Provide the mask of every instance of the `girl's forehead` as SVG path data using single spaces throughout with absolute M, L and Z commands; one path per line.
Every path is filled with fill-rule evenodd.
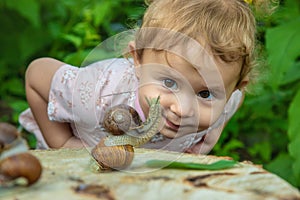
M 195 66 L 180 56 L 176 55 L 176 54 L 165 51 L 159 51 L 147 50 L 143 56 L 143 60 L 142 64 L 145 66 L 149 66 L 149 70 L 165 73 L 169 74 L 171 76 L 179 78 L 179 77 L 183 78 L 187 78 L 187 76 L 189 80 L 196 80 L 192 82 L 202 82 L 203 78 L 201 77 L 205 77 L 208 76 L 208 73 L 204 74 L 201 75 L 200 71 L 201 73 L 200 67 Z M 215 68 L 213 65 L 211 68 Z M 210 70 L 210 74 L 212 70 Z M 203 66 L 205 65 L 200 65 Z
M 156 28 L 154 27 L 148 28 L 142 28 L 138 30 L 138 36 L 136 40 L 136 50 L 139 51 L 139 56 L 142 58 L 144 55 L 143 50 L 147 49 L 160 52 L 167 52 L 167 54 L 173 54 L 180 57 L 188 62 L 196 68 L 199 69 L 208 71 L 217 70 L 218 67 L 223 66 L 232 65 L 231 59 L 228 63 L 226 58 L 223 63 L 219 56 L 224 54 L 216 55 L 216 52 L 211 44 L 203 35 L 199 34 L 195 37 L 192 37 L 186 34 L 185 34 L 167 29 Z
M 189 50 L 189 54 L 187 54 L 187 51 L 180 50 L 181 52 L 161 50 L 159 50 L 148 49 L 144 51 L 142 61 L 143 64 L 147 63 L 158 64 L 164 64 L 171 67 L 178 69 L 184 69 L 189 70 L 194 73 L 199 73 L 210 74 L 218 72 L 219 70 L 218 64 L 221 65 L 223 64 L 219 62 L 216 62 L 213 56 L 209 54 L 204 51 L 199 51 L 197 54 L 194 50 Z

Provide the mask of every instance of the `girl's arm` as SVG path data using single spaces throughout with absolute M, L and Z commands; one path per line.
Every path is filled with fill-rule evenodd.
M 50 58 L 39 58 L 41 59 L 34 60 L 28 67 L 25 78 L 26 80 L 26 97 L 34 117 L 46 141 L 50 148 L 71 147 L 82 147 L 80 140 L 76 140 L 71 130 L 69 123 L 62 123 L 49 120 L 47 112 L 48 98 L 49 93 L 52 79 L 55 73 L 64 63 L 54 59 Z

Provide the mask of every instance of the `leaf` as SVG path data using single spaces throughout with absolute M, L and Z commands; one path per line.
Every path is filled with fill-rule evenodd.
M 237 139 L 233 138 L 225 144 L 223 148 L 225 148 L 221 151 L 227 152 L 238 149 L 239 148 L 243 148 L 244 146 L 244 144 L 240 141 Z
M 300 80 L 300 61 L 297 62 L 293 64 L 291 68 L 287 71 L 283 79 L 282 85 L 283 83 L 283 85 L 294 82 L 295 81 Z
M 21 79 L 17 78 L 14 78 L 14 77 L 6 81 L 6 84 L 5 84 L 7 92 L 9 92 L 11 94 L 17 95 L 21 95 L 25 94 L 25 89 Z
M 12 99 L 10 103 L 9 102 L 10 109 L 11 107 L 13 111 L 12 114 L 12 122 L 17 124 L 18 122 L 19 116 L 21 112 L 28 108 L 28 104 L 27 101 L 24 100 Z
M 299 188 L 300 184 L 300 147 L 299 149 L 300 143 L 300 137 L 297 138 L 291 142 L 290 142 L 288 146 L 288 151 L 289 149 L 290 154 L 294 161 L 292 165 L 292 169 L 294 176 L 296 180 L 296 183 Z
M 269 161 L 271 157 L 272 151 L 272 144 L 268 141 L 260 141 L 262 142 L 258 142 L 252 145 L 253 146 L 249 148 L 248 152 L 254 157 L 256 157 L 258 154 L 262 159 L 264 161 Z
M 291 20 L 299 16 L 300 14 L 300 3 L 299 1 L 291 0 L 285 0 L 284 2 L 284 6 L 279 7 L 278 13 L 277 11 L 274 15 L 274 16 L 277 22 L 282 23 L 286 23 L 286 22 Z
M 289 108 L 288 113 L 289 127 L 288 132 L 289 138 L 291 141 L 298 137 L 300 137 L 299 130 L 300 132 L 300 125 L 299 121 L 300 111 L 300 88 L 299 88 L 296 95 L 295 96 L 292 101 Z
M 82 50 L 75 52 L 74 53 L 70 53 L 63 59 L 65 63 L 69 63 L 75 66 L 82 66 L 82 63 L 83 61 L 87 56 L 89 52 L 90 51 L 80 51 Z
M 62 34 L 62 35 L 61 37 L 67 41 L 71 43 L 76 47 L 79 48 L 81 46 L 82 42 L 82 38 L 75 35 L 67 34 Z
M 293 173 L 290 169 L 291 169 L 293 162 L 293 158 L 292 160 L 291 156 L 286 153 L 280 153 L 275 159 L 265 166 L 264 167 L 269 171 L 276 174 L 282 178 L 288 181 L 293 185 L 296 186 L 296 182 L 295 177 Z
M 288 112 L 288 119 L 289 121 L 288 134 L 290 141 L 288 148 L 290 154 L 293 159 L 294 159 L 293 168 L 292 167 L 295 176 L 297 180 L 297 185 L 300 186 L 300 147 L 299 149 L 300 143 L 300 125 L 299 121 L 300 111 L 300 89 L 298 89 L 298 91 L 291 104 L 290 105 Z
M 174 169 L 189 169 L 208 170 L 218 170 L 222 169 L 231 168 L 235 166 L 238 162 L 237 162 L 233 160 L 220 160 L 210 164 L 204 164 L 188 162 L 188 163 L 172 161 L 162 160 L 150 160 L 146 162 L 146 165 L 149 167 L 157 168 Z
M 271 71 L 270 80 L 271 86 L 275 89 L 282 84 L 284 75 L 293 65 L 296 59 L 300 54 L 300 17 L 299 17 L 285 24 L 267 30 L 266 35 L 266 48 L 269 55 L 268 60 L 271 67 Z
M 41 23 L 40 20 L 40 4 L 35 0 L 7 0 L 6 3 L 9 8 L 18 12 L 18 13 L 29 21 L 30 21 L 33 26 L 35 27 L 39 27 Z
M 111 12 L 112 8 L 111 1 L 103 1 L 105 2 L 101 2 L 101 3 L 96 5 L 93 12 L 94 14 L 94 24 L 95 26 L 99 26 L 102 22 L 106 20 L 106 18 L 110 15 L 109 13 Z
M 15 113 L 19 114 L 20 113 L 26 109 L 28 108 L 28 104 L 27 101 L 23 100 L 14 100 L 13 102 L 9 103 L 10 107 L 15 111 Z

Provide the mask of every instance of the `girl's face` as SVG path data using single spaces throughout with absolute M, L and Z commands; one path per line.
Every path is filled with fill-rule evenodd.
M 142 61 L 135 58 L 136 72 L 140 82 L 138 93 L 141 107 L 147 117 L 149 108 L 146 98 L 155 98 L 160 96 L 160 102 L 163 111 L 162 117 L 164 122 L 159 132 L 169 138 L 179 137 L 190 133 L 194 133 L 206 129 L 215 122 L 223 111 L 225 104 L 236 87 L 239 77 L 240 68 L 238 63 L 229 65 L 216 60 L 217 66 L 215 71 L 209 70 L 202 70 L 201 66 L 197 69 L 184 59 L 174 54 L 161 51 L 144 50 Z

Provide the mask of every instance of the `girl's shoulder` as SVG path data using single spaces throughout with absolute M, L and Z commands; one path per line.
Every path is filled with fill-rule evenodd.
M 87 62 L 84 63 L 80 66 L 73 66 L 69 64 L 65 64 L 61 69 L 62 72 L 56 74 L 60 74 L 62 76 L 66 76 L 63 74 L 72 72 L 74 77 L 76 77 L 77 81 L 80 80 L 90 81 L 95 82 L 99 81 L 101 79 L 102 82 L 108 82 L 105 80 L 113 80 L 115 79 L 120 81 L 120 77 L 128 77 L 131 79 L 136 76 L 135 75 L 135 70 L 132 59 L 118 58 L 112 58 L 108 59 L 97 61 L 87 64 Z
M 120 70 L 124 69 L 124 70 L 128 69 L 132 69 L 133 71 L 133 62 L 131 59 L 119 58 L 109 58 L 111 59 L 107 59 L 94 62 L 90 64 L 86 65 L 83 67 L 80 68 L 88 68 L 92 69 L 96 68 L 98 71 L 99 69 L 106 70 Z

